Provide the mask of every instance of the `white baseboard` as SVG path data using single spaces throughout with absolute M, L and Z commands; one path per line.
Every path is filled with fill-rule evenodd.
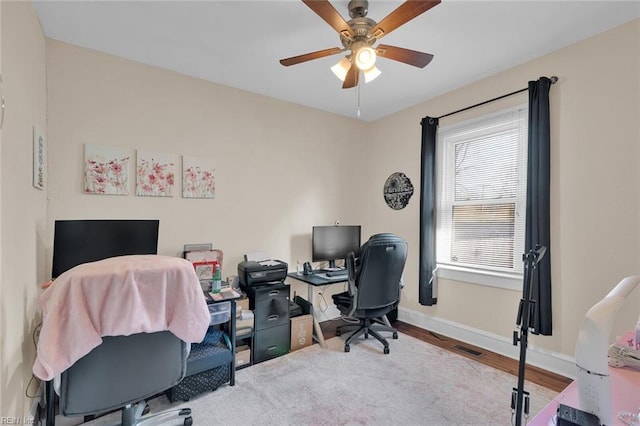
M 398 319 L 406 323 L 474 345 L 518 361 L 520 357 L 520 346 L 514 346 L 510 339 L 481 330 L 447 320 L 433 317 L 416 311 L 400 307 L 398 311 Z M 575 380 L 576 375 L 575 358 L 569 356 L 533 346 L 528 344 L 526 363 Z

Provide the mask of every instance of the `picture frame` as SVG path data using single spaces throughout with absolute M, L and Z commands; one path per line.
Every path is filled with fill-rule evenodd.
M 212 280 L 217 262 L 213 261 L 206 261 L 202 262 L 192 262 L 197 276 L 200 281 L 207 280 Z
M 84 151 L 84 172 L 83 193 L 88 194 L 111 195 L 128 195 L 129 161 L 131 157 L 131 150 L 124 148 L 114 147 L 102 145 L 85 144 Z
M 184 244 L 183 252 L 197 251 L 212 250 L 214 244 L 210 243 L 201 243 L 199 244 Z
M 46 142 L 44 137 L 37 127 L 33 126 L 33 179 L 32 183 L 34 188 L 41 190 L 45 189 L 47 169 L 47 155 Z
M 216 183 L 215 182 L 215 173 L 216 171 L 213 159 L 207 158 L 182 156 L 183 180 L 183 189 L 182 194 L 183 198 L 192 198 L 211 199 L 215 198 Z
M 223 261 L 223 254 L 222 250 L 216 249 L 210 249 L 212 250 L 192 251 L 188 251 L 184 252 L 184 258 L 195 264 L 195 263 L 210 262 L 216 262 L 222 269 Z
M 175 184 L 175 174 L 174 170 L 175 162 L 174 154 L 167 154 L 137 150 L 136 162 L 136 196 L 142 196 L 165 197 L 172 197 Z

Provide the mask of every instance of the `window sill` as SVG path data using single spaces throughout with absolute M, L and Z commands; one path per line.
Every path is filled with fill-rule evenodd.
M 522 290 L 522 275 L 480 270 L 444 264 L 438 264 L 436 274 L 437 278 L 449 279 L 462 282 L 466 282 L 481 285 L 512 290 Z

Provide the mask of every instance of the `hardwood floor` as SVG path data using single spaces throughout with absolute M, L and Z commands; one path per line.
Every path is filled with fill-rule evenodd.
M 418 339 L 442 348 L 450 350 L 458 354 L 511 374 L 518 377 L 518 361 L 469 344 L 453 339 L 449 337 L 437 334 L 425 329 L 398 321 L 394 325 L 399 331 Z M 531 365 L 527 365 L 525 372 L 525 378 L 532 382 L 558 392 L 562 391 L 572 380 L 568 378 L 552 373 Z M 338 319 L 325 321 L 320 324 L 326 339 L 334 337 L 336 327 L 345 323 Z

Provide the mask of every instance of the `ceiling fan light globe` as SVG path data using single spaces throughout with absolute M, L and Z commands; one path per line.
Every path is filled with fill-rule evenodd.
M 339 78 L 343 83 L 344 81 L 347 73 L 351 65 L 351 64 L 348 58 L 344 57 L 340 60 L 340 61 L 333 66 L 332 65 L 331 70 L 337 78 Z
M 376 54 L 375 50 L 370 47 L 363 47 L 357 51 L 355 57 L 355 61 L 356 65 L 359 69 L 364 71 L 372 68 L 375 64 L 376 58 Z
M 381 72 L 375 65 L 373 66 L 367 70 L 363 71 L 365 80 L 365 83 L 368 83 L 374 80 L 380 75 L 381 75 Z

